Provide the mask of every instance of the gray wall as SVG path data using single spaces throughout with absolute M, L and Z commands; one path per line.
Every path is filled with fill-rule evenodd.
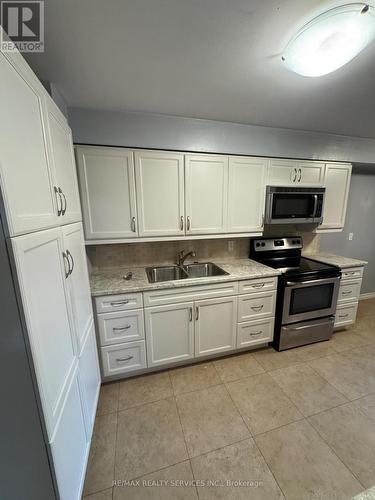
M 346 161 L 362 163 L 375 163 L 375 140 L 276 128 L 263 127 L 215 121 L 194 119 L 152 114 L 99 111 L 79 108 L 69 108 L 69 117 L 75 143 L 176 150 L 278 157 Z
M 342 233 L 334 233 L 321 236 L 321 251 L 330 252 L 344 256 L 367 260 L 368 264 L 365 269 L 361 293 L 375 293 L 375 175 L 368 173 L 362 169 L 354 169 L 351 182 L 345 227 Z M 354 232 L 354 237 L 353 241 L 349 241 L 348 236 L 350 232 Z

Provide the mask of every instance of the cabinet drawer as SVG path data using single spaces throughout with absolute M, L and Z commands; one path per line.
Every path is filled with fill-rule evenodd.
M 98 322 L 100 341 L 101 346 L 116 344 L 132 341 L 140 340 L 144 338 L 144 320 L 143 309 L 137 309 L 123 312 L 121 311 L 102 314 L 98 315 Z
M 359 297 L 362 280 L 360 279 L 358 280 L 352 280 L 354 281 L 349 280 L 341 282 L 339 291 L 338 304 L 349 302 L 358 301 Z
M 276 293 L 274 290 L 269 292 L 263 292 L 239 296 L 238 311 L 238 322 L 240 322 L 274 316 L 275 312 Z
M 240 281 L 239 284 L 239 294 L 255 293 L 260 291 L 277 290 L 277 277 L 272 277 L 270 278 L 263 278 L 250 280 Z
M 147 368 L 145 342 L 143 341 L 137 341 L 112 346 L 102 347 L 101 352 L 103 372 L 104 377 L 114 376 L 120 374 L 142 369 Z
M 226 282 L 224 283 L 219 283 L 211 285 L 195 286 L 189 286 L 185 287 L 159 290 L 148 292 L 144 292 L 144 301 L 145 307 L 152 306 L 176 303 L 195 300 L 229 296 L 238 294 L 238 282 Z
M 352 268 L 344 269 L 342 271 L 342 280 L 361 278 L 362 278 L 364 268 L 362 267 L 356 267 Z
M 338 306 L 336 311 L 334 327 L 341 327 L 353 324 L 355 322 L 357 313 L 358 306 L 358 302 L 350 303 Z
M 274 322 L 274 318 L 267 318 L 269 319 L 252 321 L 248 322 L 238 323 L 237 328 L 237 348 L 240 348 L 253 345 L 262 344 L 273 340 Z
M 114 311 L 134 309 L 139 308 L 143 306 L 143 300 L 142 293 L 131 293 L 127 294 L 122 294 L 107 296 L 103 296 L 95 298 L 96 308 L 98 313 L 102 313 Z

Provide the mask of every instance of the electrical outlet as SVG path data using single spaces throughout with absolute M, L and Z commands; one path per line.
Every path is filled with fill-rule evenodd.
M 234 248 L 234 242 L 233 240 L 229 240 L 228 243 L 228 250 L 229 252 L 233 252 Z
M 354 237 L 354 233 L 352 232 L 350 232 L 348 236 L 349 241 L 352 241 Z

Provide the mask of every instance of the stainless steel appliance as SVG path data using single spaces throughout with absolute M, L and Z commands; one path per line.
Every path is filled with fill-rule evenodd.
M 332 335 L 341 275 L 341 270 L 335 266 L 322 263 L 301 256 L 303 245 L 302 238 L 298 236 L 293 237 L 252 239 L 250 249 L 250 258 L 274 268 L 279 268 L 283 272 L 279 278 L 274 337 L 273 345 L 278 351 L 290 348 L 329 339 Z
M 267 186 L 266 193 L 265 224 L 280 224 L 313 223 L 320 224 L 323 220 L 323 213 L 325 192 L 325 188 L 278 187 L 272 186 Z

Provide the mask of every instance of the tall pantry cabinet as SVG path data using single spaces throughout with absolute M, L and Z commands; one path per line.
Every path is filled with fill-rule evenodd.
M 1 210 L 6 222 L 9 249 L 12 253 L 19 287 L 19 298 L 27 327 L 29 350 L 35 372 L 36 390 L 40 398 L 45 440 L 50 455 L 57 496 L 62 500 L 78 500 L 81 496 L 100 385 L 100 378 L 82 226 L 82 221 L 71 134 L 66 120 L 19 53 L 4 53 L 0 52 L 0 106 L 2 117 L 0 121 L 0 166 Z

